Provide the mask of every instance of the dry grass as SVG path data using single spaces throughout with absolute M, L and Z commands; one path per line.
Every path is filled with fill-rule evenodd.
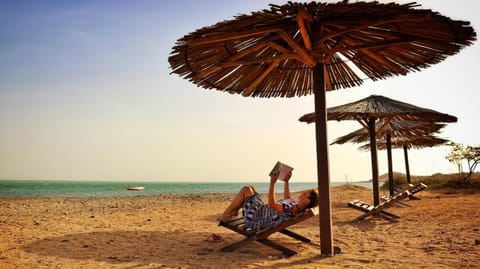
M 451 174 L 444 174 L 438 173 L 428 176 L 412 176 L 411 179 L 412 183 L 422 182 L 428 186 L 431 191 L 446 194 L 480 194 L 480 171 L 473 174 L 469 185 L 464 184 L 463 180 L 457 173 Z M 402 186 L 406 184 L 406 176 L 401 173 L 394 173 L 394 186 L 397 187 Z M 383 175 L 379 178 L 382 180 L 385 180 L 383 185 L 380 187 L 383 189 L 388 189 L 389 187 L 387 179 L 388 175 Z

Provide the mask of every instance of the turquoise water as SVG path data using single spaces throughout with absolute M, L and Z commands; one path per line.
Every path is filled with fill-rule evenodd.
M 157 182 L 138 182 L 134 183 L 122 182 L 95 182 L 73 181 L 44 181 L 4 180 L 0 180 L 0 197 L 99 197 L 107 197 L 164 194 L 185 194 L 208 193 L 236 193 L 243 185 L 253 185 L 261 193 L 267 193 L 269 183 L 217 183 L 179 183 Z M 290 187 L 292 192 L 316 187 L 316 183 L 295 183 L 291 182 Z M 127 185 L 143 186 L 146 188 L 141 191 L 129 191 L 125 189 Z M 371 183 L 357 183 L 353 182 L 349 184 L 359 185 L 364 187 L 371 188 Z M 332 186 L 347 184 L 345 182 L 332 182 Z M 283 187 L 277 186 L 277 192 L 281 192 Z

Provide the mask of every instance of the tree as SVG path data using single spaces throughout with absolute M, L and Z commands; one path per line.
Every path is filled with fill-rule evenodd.
M 451 152 L 445 157 L 448 161 L 457 164 L 458 172 L 461 178 L 464 182 L 464 184 L 469 185 L 471 180 L 472 175 L 480 161 L 480 146 L 465 146 L 458 143 L 451 142 L 448 144 L 451 148 Z M 468 168 L 468 173 L 464 173 L 464 164 L 466 164 Z

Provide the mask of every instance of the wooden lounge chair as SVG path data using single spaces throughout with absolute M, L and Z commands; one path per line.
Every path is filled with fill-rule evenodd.
M 300 222 L 302 222 L 314 216 L 318 215 L 318 208 L 311 208 L 298 215 L 291 219 L 287 220 L 280 224 L 260 231 L 254 231 L 244 226 L 244 217 L 236 217 L 220 221 L 218 226 L 223 226 L 246 237 L 242 240 L 229 245 L 221 249 L 221 251 L 229 252 L 243 245 L 256 241 L 273 248 L 282 252 L 287 256 L 291 256 L 297 254 L 297 252 L 293 250 L 278 244 L 268 239 L 269 236 L 277 232 L 279 232 L 283 234 L 306 243 L 311 242 L 311 240 L 288 229 L 287 228 Z
M 420 198 L 413 196 L 415 194 L 426 189 L 427 187 L 427 185 L 423 183 L 420 183 L 416 185 L 410 184 L 408 184 L 408 187 L 402 191 L 408 190 L 410 192 L 409 199 L 412 200 L 420 200 Z M 403 206 L 411 206 L 410 204 L 404 203 L 400 201 L 396 203 L 396 205 Z M 383 201 L 386 201 L 390 199 L 390 197 L 384 196 L 381 197 Z M 396 189 L 396 193 L 402 192 L 397 190 Z
M 415 185 L 411 184 L 408 184 L 406 189 L 400 190 L 395 190 L 395 193 L 399 193 L 403 191 L 408 190 L 410 193 L 409 199 L 412 200 L 420 200 L 420 198 L 414 196 L 414 194 L 415 194 L 426 189 L 427 189 L 428 186 L 427 185 L 423 183 L 420 183 Z M 385 196 L 381 198 L 385 200 Z
M 349 202 L 348 206 L 364 212 L 365 213 L 358 217 L 353 221 L 359 221 L 369 216 L 378 216 L 388 220 L 392 222 L 397 222 L 400 216 L 394 214 L 384 210 L 392 206 L 400 201 L 409 197 L 410 193 L 408 190 L 406 190 L 393 196 L 376 206 L 371 205 L 362 201 L 356 200 Z
M 409 183 L 409 187 L 407 189 L 411 194 L 409 195 L 409 199 L 412 200 L 420 200 L 420 198 L 413 196 L 415 194 L 426 189 L 427 187 L 427 185 L 423 183 L 420 183 L 416 185 L 410 184 Z

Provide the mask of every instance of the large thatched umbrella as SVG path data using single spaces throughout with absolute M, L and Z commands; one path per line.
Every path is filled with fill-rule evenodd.
M 393 120 L 385 124 L 381 121 L 377 121 L 375 128 L 375 132 L 377 137 L 377 149 L 387 149 L 388 171 L 388 178 L 390 195 L 394 194 L 393 170 L 392 159 L 392 147 L 404 147 L 405 155 L 405 161 L 408 183 L 410 183 L 409 167 L 408 162 L 408 156 L 406 150 L 409 145 L 421 146 L 425 145 L 426 146 L 440 138 L 433 137 L 432 134 L 438 132 L 441 128 L 445 127 L 445 124 L 416 121 L 405 121 Z M 330 144 L 343 144 L 348 142 L 357 143 L 365 142 L 369 140 L 369 132 L 364 127 L 348 134 L 337 138 Z
M 179 39 L 174 47 L 169 59 L 172 71 L 204 88 L 213 89 L 255 97 L 283 97 L 302 96 L 313 93 L 315 97 L 315 110 L 319 119 L 316 129 L 320 222 L 320 235 L 321 253 L 328 256 L 333 255 L 333 241 L 331 221 L 330 187 L 326 122 L 325 91 L 362 85 L 363 79 L 376 80 L 420 70 L 438 62 L 468 46 L 477 38 L 475 32 L 468 22 L 453 20 L 430 10 L 420 9 L 418 4 L 381 4 L 377 2 L 360 2 L 350 3 L 344 1 L 336 3 L 289 3 L 284 5 L 271 5 L 270 9 L 238 16 L 233 19 L 202 28 Z
M 381 150 L 391 148 L 403 148 L 407 183 L 411 183 L 411 179 L 409 163 L 408 154 L 408 149 L 414 148 L 418 149 L 437 146 L 445 144 L 450 141 L 448 139 L 440 138 L 432 134 L 423 136 L 415 137 L 396 137 L 392 139 L 389 146 L 386 139 L 382 139 L 377 141 L 377 149 Z M 368 143 L 367 143 L 359 147 L 359 149 L 364 150 L 369 150 L 372 146 Z M 390 192 L 392 191 L 393 185 L 393 180 L 390 179 L 390 173 L 389 175 L 389 180 Z M 391 167 L 389 167 L 390 172 Z M 389 162 L 391 163 L 391 159 Z
M 378 95 L 372 95 L 358 101 L 334 107 L 328 108 L 327 112 L 328 116 L 328 120 L 335 120 L 339 121 L 346 120 L 357 120 L 364 128 L 368 130 L 371 148 L 372 177 L 374 205 L 379 205 L 378 167 L 376 141 L 376 134 L 375 125 L 377 120 L 381 120 L 386 127 L 392 120 L 403 121 L 408 121 L 451 122 L 456 122 L 457 118 L 450 115 L 438 112 L 434 110 L 420 107 Z M 299 120 L 308 123 L 315 122 L 316 117 L 315 113 L 310 113 L 302 116 Z M 380 129 L 384 129 L 385 127 L 380 127 Z

